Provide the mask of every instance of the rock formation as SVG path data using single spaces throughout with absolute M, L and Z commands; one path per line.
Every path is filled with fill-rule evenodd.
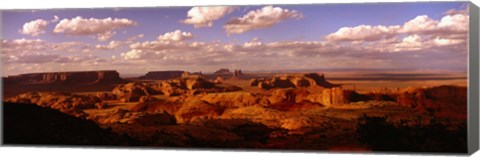
M 195 78 L 184 78 L 169 80 L 161 81 L 150 83 L 143 83 L 135 82 L 117 86 L 113 89 L 112 94 L 119 100 L 123 102 L 128 102 L 147 101 L 152 100 L 152 97 L 148 97 L 155 94 L 162 94 L 166 96 L 176 96 L 188 94 L 190 95 L 194 95 L 202 93 L 229 92 L 241 90 L 241 88 L 234 86 L 227 86 L 219 87 L 221 86 L 216 86 L 214 82 L 209 81 L 203 78 Z M 140 98 L 145 97 L 142 99 Z
M 175 117 L 167 113 L 155 113 L 137 112 L 133 112 L 128 110 L 122 109 L 116 109 L 100 115 L 91 115 L 86 118 L 94 121 L 100 124 L 118 123 L 133 124 L 138 124 L 142 126 L 150 126 L 171 125 L 175 125 L 176 123 Z
M 443 116 L 447 116 L 455 118 L 466 119 L 467 105 L 467 87 L 449 86 L 437 86 L 439 87 L 423 88 L 410 88 L 405 90 L 398 95 L 397 99 L 397 103 L 403 106 L 414 108 L 419 111 L 425 111 L 429 112 L 433 114 L 442 114 Z
M 286 88 L 311 87 L 316 86 L 324 88 L 328 88 L 339 87 L 340 85 L 333 84 L 329 82 L 325 79 L 324 75 L 319 75 L 315 73 L 311 73 L 309 74 L 287 75 L 285 75 L 275 76 L 269 79 L 262 78 L 256 79 L 252 79 L 250 83 L 251 86 L 257 86 L 262 89 L 266 89 L 266 90 L 274 88 Z
M 159 80 L 177 79 L 178 78 L 182 77 L 182 73 L 183 75 L 184 71 L 152 71 L 150 72 L 149 72 L 143 76 L 139 77 L 139 79 Z
M 94 84 L 104 84 L 119 83 L 124 82 L 119 76 L 119 72 L 111 70 L 107 71 L 88 71 L 66 72 L 58 72 L 36 73 L 23 74 L 11 76 L 4 78 L 5 83 L 31 84 L 63 84 L 72 85 L 79 84 L 77 85 Z
M 93 95 L 75 95 L 66 93 L 50 92 L 31 92 L 27 93 L 21 94 L 7 100 L 7 102 L 16 103 L 21 103 L 36 104 L 43 107 L 48 107 L 59 110 L 63 112 L 77 117 L 82 117 L 86 114 L 81 110 L 88 109 L 97 108 L 96 104 L 102 102 L 99 98 Z
M 243 76 L 243 74 L 241 70 L 239 70 L 235 69 L 233 75 L 233 77 L 239 77 Z
M 232 73 L 229 69 L 223 68 L 224 69 L 220 69 L 214 72 L 213 74 L 216 75 L 231 75 Z
M 134 82 L 133 83 L 123 84 L 125 85 L 120 85 L 114 88 L 112 92 L 116 97 L 117 99 L 123 102 L 135 102 L 140 100 L 140 97 L 149 95 L 153 92 L 154 92 L 146 83 L 142 83 Z
M 81 145 L 90 146 L 94 145 L 115 146 L 137 145 L 140 143 L 126 136 L 121 136 L 99 127 L 95 122 L 71 116 L 52 109 L 40 107 L 33 104 L 28 104 L 8 103 L 9 102 L 3 104 L 2 118 L 3 122 L 3 144 L 18 144 L 23 145 L 27 144 L 44 145 Z
M 205 76 L 200 72 L 196 72 L 192 73 L 185 71 L 185 72 L 181 74 L 181 78 L 205 78 Z

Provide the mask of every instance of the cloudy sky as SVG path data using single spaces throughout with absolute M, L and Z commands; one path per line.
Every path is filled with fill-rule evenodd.
M 439 3 L 404 3 L 358 4 L 290 5 L 256 6 L 165 7 L 154 8 L 67 9 L 61 10 L 18 10 L 2 11 L 2 32 L 1 57 L 4 76 L 23 73 L 53 71 L 101 70 L 114 69 L 123 74 L 138 74 L 158 70 L 179 70 L 212 72 L 220 68 L 241 69 L 245 71 L 270 70 L 326 69 L 381 69 L 420 70 L 467 70 L 467 60 L 468 9 L 465 2 L 443 2 Z

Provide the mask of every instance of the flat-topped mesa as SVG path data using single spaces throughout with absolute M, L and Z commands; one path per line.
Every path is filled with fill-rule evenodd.
M 34 73 L 30 73 L 11 76 L 4 78 L 5 83 L 33 84 L 97 84 L 102 83 L 100 84 L 120 83 L 125 81 L 119 77 L 119 73 L 114 70 L 103 70 L 101 71 L 83 71 L 61 72 L 56 72 Z
M 191 73 L 187 71 L 186 71 L 181 74 L 181 78 L 205 78 L 205 74 L 204 76 L 201 71 L 199 72 L 195 72 Z
M 223 69 L 220 69 L 214 72 L 213 75 L 232 75 L 232 71 L 231 73 L 230 70 L 225 68 L 221 68 Z
M 340 87 L 341 85 L 331 83 L 326 80 L 323 74 L 321 75 L 320 75 L 316 73 L 309 73 L 307 74 L 295 74 L 283 75 L 275 76 L 269 79 L 262 79 L 264 78 L 256 79 L 252 79 L 251 82 L 251 86 L 258 86 L 258 87 L 263 89 L 282 88 L 287 88 L 308 87 L 315 87 L 329 88 Z
M 138 78 L 141 79 L 148 79 L 159 80 L 163 80 L 176 79 L 182 77 L 182 74 L 186 71 L 151 71 L 142 76 Z

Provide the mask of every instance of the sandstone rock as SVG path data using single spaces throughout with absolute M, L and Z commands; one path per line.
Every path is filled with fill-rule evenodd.
M 223 111 L 223 108 L 217 107 L 219 106 L 212 105 L 203 101 L 194 98 L 185 101 L 186 104 L 183 104 L 178 110 L 175 114 L 175 115 L 177 122 L 182 123 L 205 119 L 210 119 L 218 117 Z
M 125 85 L 120 85 L 116 87 L 112 90 L 112 94 L 114 94 L 117 98 L 118 99 L 123 102 L 134 102 L 139 100 L 141 96 L 147 96 L 151 94 L 149 93 L 154 91 L 147 85 L 148 84 L 142 83 L 132 82 L 134 83 L 123 84 Z
M 115 100 L 116 98 L 116 96 L 114 94 L 105 92 L 97 92 L 96 95 L 100 100 Z
M 325 80 L 325 79 L 324 75 L 319 75 L 315 73 L 310 73 L 308 74 L 295 74 L 283 75 L 275 76 L 270 79 L 265 79 L 261 78 L 257 79 L 253 79 L 250 81 L 250 85 L 253 86 L 257 86 L 262 89 L 266 89 L 266 90 L 274 88 L 294 88 L 305 87 L 303 88 L 311 87 L 315 87 L 328 88 L 339 87 L 340 85 L 333 84 Z
M 141 103 L 146 102 L 158 100 L 154 97 L 150 96 L 142 96 L 139 98 L 139 102 Z
M 212 82 L 216 84 L 222 84 L 224 82 L 224 78 L 222 77 L 216 77 Z
M 322 104 L 327 105 L 340 104 L 349 103 L 346 101 L 345 94 L 342 88 L 338 87 L 333 87 L 335 88 L 325 89 L 323 90 L 322 97 Z
M 224 69 L 220 69 L 214 72 L 213 74 L 216 75 L 230 75 L 233 73 L 229 71 L 231 70 L 227 69 L 223 68 Z
M 88 71 L 66 72 L 58 72 L 40 73 L 36 73 L 22 74 L 13 76 L 9 76 L 5 78 L 5 82 L 11 82 L 25 84 L 63 84 L 74 85 L 97 84 L 105 84 L 120 83 L 125 81 L 119 77 L 119 73 L 117 71 L 109 70 L 103 71 Z
M 439 114 L 449 116 L 448 118 L 453 118 L 466 119 L 467 105 L 467 87 L 449 86 L 437 86 L 439 87 L 423 88 L 409 88 L 401 92 L 397 97 L 396 102 L 400 105 L 416 109 L 417 111 L 428 112 L 435 115 Z
M 201 100 L 206 102 L 210 104 L 212 104 L 226 108 L 233 108 L 250 106 L 262 103 L 261 101 L 262 97 L 258 96 L 255 95 L 250 93 L 239 92 L 237 93 L 212 93 L 200 96 L 198 96 Z M 264 103 L 268 103 L 268 101 L 266 102 L 262 102 Z
M 86 118 L 89 119 L 101 124 L 123 123 L 128 124 L 138 124 L 142 126 L 152 126 L 171 125 L 175 125 L 176 123 L 175 117 L 167 113 L 156 113 L 138 112 L 134 112 L 124 109 L 116 109 L 101 115 L 91 115 Z
M 139 79 L 144 79 L 161 80 L 176 79 L 181 77 L 183 72 L 185 71 L 151 71 L 149 72 L 143 76 L 139 77 Z
M 97 109 L 101 110 L 99 109 L 103 109 L 108 105 L 102 102 L 101 103 L 97 103 L 94 105 L 98 108 Z
M 185 80 L 185 84 L 186 88 L 191 90 L 192 89 L 204 89 L 213 88 L 215 85 L 213 83 L 201 78 L 196 78 L 192 79 L 187 79 Z
M 85 114 L 81 110 L 85 109 L 89 109 L 96 108 L 95 104 L 101 103 L 101 100 L 95 96 L 91 95 L 73 95 L 68 93 L 50 92 L 31 92 L 27 93 L 24 93 L 7 100 L 7 102 L 18 103 L 29 103 L 36 104 L 43 107 L 48 107 L 62 111 L 62 112 L 76 116 L 82 116 Z

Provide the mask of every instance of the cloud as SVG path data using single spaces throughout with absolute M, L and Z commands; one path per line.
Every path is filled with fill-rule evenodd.
M 194 25 L 193 26 L 196 28 L 207 27 L 212 27 L 213 25 L 213 21 L 217 20 L 228 14 L 232 12 L 236 9 L 235 7 L 223 6 L 214 6 L 210 7 L 194 7 L 189 10 L 187 14 L 187 19 L 179 21 L 181 22 L 181 23 Z
M 50 22 L 55 23 L 59 21 L 59 17 L 56 15 L 54 15 L 54 19 L 50 20 Z
M 468 26 L 469 16 L 466 11 L 461 11 L 451 10 L 439 20 L 436 20 L 431 18 L 426 15 L 421 15 L 414 18 L 406 22 L 401 25 L 395 25 L 389 26 L 379 25 L 375 26 L 367 25 L 361 25 L 353 27 L 342 27 L 337 31 L 326 36 L 325 39 L 329 41 L 353 41 L 357 42 L 376 41 L 384 40 L 400 36 L 418 35 L 427 36 L 434 36 L 425 38 L 449 38 L 446 36 L 457 36 L 465 37 L 461 34 L 466 34 L 468 31 Z
M 253 11 L 248 12 L 247 14 L 242 17 L 231 20 L 223 26 L 227 34 L 241 34 L 245 32 L 253 30 L 258 29 L 268 28 L 285 20 L 290 19 L 299 19 L 303 17 L 303 15 L 297 11 L 293 10 L 283 9 L 279 7 L 266 6 L 260 9 Z
M 165 41 L 182 41 L 192 39 L 194 37 L 192 33 L 188 32 L 184 32 L 180 30 L 176 30 L 172 32 L 168 32 L 164 34 L 159 36 L 158 39 L 158 40 Z
M 36 19 L 38 20 L 31 21 L 24 24 L 21 30 L 18 31 L 22 34 L 33 36 L 35 36 L 33 37 L 40 35 L 40 34 L 44 34 L 47 27 L 49 23 L 48 21 L 41 19 Z
M 102 34 L 98 34 L 98 38 L 97 36 L 98 41 L 105 41 L 109 39 L 114 35 L 117 33 L 113 31 L 109 31 L 107 32 Z
M 364 25 L 358 25 L 360 26 L 352 27 L 344 27 L 340 28 L 337 32 L 330 34 L 326 36 L 326 39 L 332 41 L 370 41 L 383 39 L 391 37 L 397 33 L 400 28 L 401 27 L 397 25 L 393 26 L 384 26 L 380 25 L 376 26 Z
M 70 19 L 62 19 L 55 27 L 53 31 L 55 33 L 62 33 L 68 35 L 97 35 L 99 40 L 107 40 L 115 34 L 114 30 L 121 29 L 137 25 L 137 22 L 129 19 L 123 18 L 106 18 L 102 19 L 92 18 L 84 18 L 80 16 Z

